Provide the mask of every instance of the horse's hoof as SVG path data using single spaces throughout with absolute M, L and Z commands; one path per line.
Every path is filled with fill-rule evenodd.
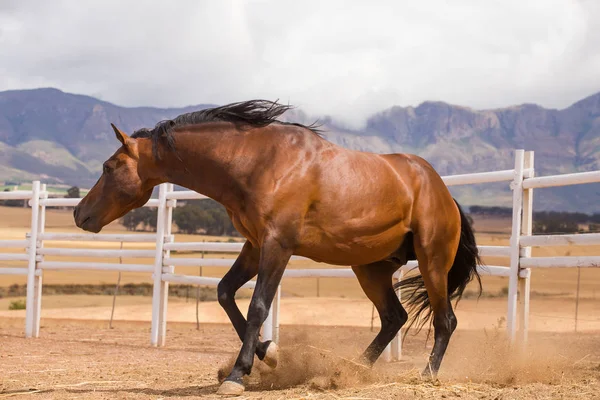
M 434 384 L 438 381 L 437 377 L 437 373 L 435 373 L 428 367 L 426 367 L 421 374 L 421 379 L 426 382 Z
M 271 342 L 268 347 L 264 358 L 262 361 L 268 366 L 272 368 L 276 368 L 278 364 L 279 354 L 279 349 L 276 343 L 272 342 Z
M 218 395 L 225 396 L 238 396 L 242 394 L 245 390 L 244 385 L 231 381 L 225 380 L 220 386 L 217 392 Z

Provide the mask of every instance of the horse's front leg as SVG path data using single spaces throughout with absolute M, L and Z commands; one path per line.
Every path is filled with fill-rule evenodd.
M 260 249 L 260 254 L 257 283 L 251 301 L 248 312 L 248 318 L 242 347 L 232 371 L 219 388 L 218 394 L 225 395 L 238 395 L 244 392 L 242 377 L 251 373 L 254 356 L 258 342 L 259 331 L 266 318 L 287 264 L 292 254 L 292 249 L 284 248 L 275 238 L 267 238 Z
M 240 311 L 235 301 L 235 293 L 258 273 L 260 250 L 254 247 L 248 240 L 243 247 L 238 257 L 231 268 L 225 275 L 219 283 L 217 289 L 219 303 L 227 314 L 241 341 L 244 341 L 246 330 L 246 320 Z M 258 342 L 256 349 L 256 354 L 259 359 L 263 361 L 272 368 L 276 367 L 278 359 L 277 345 L 273 342 L 267 341 L 265 342 Z

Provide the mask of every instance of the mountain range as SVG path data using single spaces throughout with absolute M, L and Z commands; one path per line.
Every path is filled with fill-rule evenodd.
M 415 107 L 394 106 L 371 116 L 361 130 L 349 129 L 328 117 L 319 118 L 327 139 L 347 148 L 380 153 L 402 152 L 418 154 L 431 162 L 441 175 L 509 169 L 514 166 L 514 149 L 534 150 L 537 176 L 600 169 L 600 92 L 561 110 L 544 108 L 533 103 L 490 110 L 478 110 L 437 101 L 427 101 Z M 114 123 L 126 133 L 144 127 L 152 127 L 158 122 L 188 112 L 214 106 L 210 104 L 200 104 L 182 108 L 123 107 L 88 96 L 66 93 L 53 88 L 0 92 L 0 181 L 29 181 L 40 178 L 47 183 L 91 187 L 100 174 L 102 162 L 118 148 L 110 124 Z M 535 190 L 534 201 L 536 210 L 554 210 L 600 212 L 600 183 L 571 187 Z M 466 205 L 511 205 L 508 184 L 498 183 L 451 189 L 456 198 Z M 311 123 L 315 120 L 296 108 L 285 114 L 283 120 Z

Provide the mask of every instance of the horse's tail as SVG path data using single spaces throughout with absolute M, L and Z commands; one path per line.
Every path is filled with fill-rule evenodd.
M 481 280 L 477 268 L 478 265 L 482 265 L 475 239 L 472 227 L 459 204 L 454 200 L 460 212 L 461 224 L 461 234 L 458 249 L 452 266 L 448 274 L 448 292 L 450 299 L 459 301 L 468 283 L 475 277 L 479 286 L 479 296 L 482 291 Z M 394 285 L 394 289 L 399 288 L 402 290 L 402 297 L 407 309 L 412 316 L 407 328 L 407 331 L 416 322 L 419 331 L 425 323 L 431 319 L 432 312 L 427 292 L 421 275 L 417 275 L 400 281 Z

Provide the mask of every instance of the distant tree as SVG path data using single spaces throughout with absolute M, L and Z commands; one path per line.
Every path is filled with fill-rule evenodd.
M 579 224 L 600 223 L 600 214 L 597 213 L 592 215 L 580 212 L 552 211 L 541 211 L 532 213 L 534 222 L 533 228 L 533 232 L 538 234 L 565 233 L 575 233 L 579 231 Z M 469 209 L 471 215 L 502 216 L 507 217 L 512 215 L 512 208 L 508 207 L 470 206 Z
M 193 234 L 201 231 L 209 235 L 220 236 L 224 235 L 231 236 L 239 236 L 239 234 L 235 229 L 224 207 L 213 200 L 209 199 L 193 201 L 187 202 L 184 206 L 178 207 L 174 210 L 173 221 L 181 231 L 189 234 Z
M 67 190 L 67 195 L 64 197 L 69 198 L 80 198 L 80 190 L 77 186 L 73 186 Z
M 510 216 L 512 213 L 512 208 L 508 207 L 488 206 L 479 206 L 475 205 L 469 207 L 470 214 L 476 215 L 499 216 Z
M 121 224 L 125 226 L 125 228 L 129 231 L 135 231 L 137 227 L 140 223 L 141 221 L 135 210 L 133 210 L 121 217 Z
M 131 211 L 121 218 L 121 223 L 125 226 L 127 230 L 134 231 L 141 225 L 143 230 L 147 230 L 156 231 L 156 223 L 157 217 L 156 212 L 150 209 L 142 207 L 143 208 L 138 208 Z
M 577 221 L 564 218 L 557 215 L 552 215 L 542 218 L 534 219 L 533 232 L 538 234 L 543 233 L 549 234 L 558 233 L 576 233 L 579 229 L 579 225 Z
M 576 212 L 543 211 L 539 212 L 534 212 L 534 219 L 538 219 L 544 221 L 560 221 L 564 222 L 569 221 L 576 223 L 585 223 L 593 220 L 593 216 L 584 213 Z
M 147 208 L 143 208 L 146 210 L 151 212 L 146 214 L 146 217 L 144 221 L 145 227 L 151 231 L 156 231 L 157 225 L 157 212 L 155 212 Z
M 157 221 L 157 212 L 155 209 L 151 209 L 146 207 L 139 208 L 143 214 L 144 216 L 143 220 L 144 228 L 145 230 L 156 231 Z
M 178 207 L 174 210 L 173 219 L 179 230 L 187 234 L 195 234 L 201 227 L 202 223 L 202 219 L 206 219 L 206 215 L 203 215 L 203 210 L 199 206 L 192 204 L 187 204 L 181 207 Z

